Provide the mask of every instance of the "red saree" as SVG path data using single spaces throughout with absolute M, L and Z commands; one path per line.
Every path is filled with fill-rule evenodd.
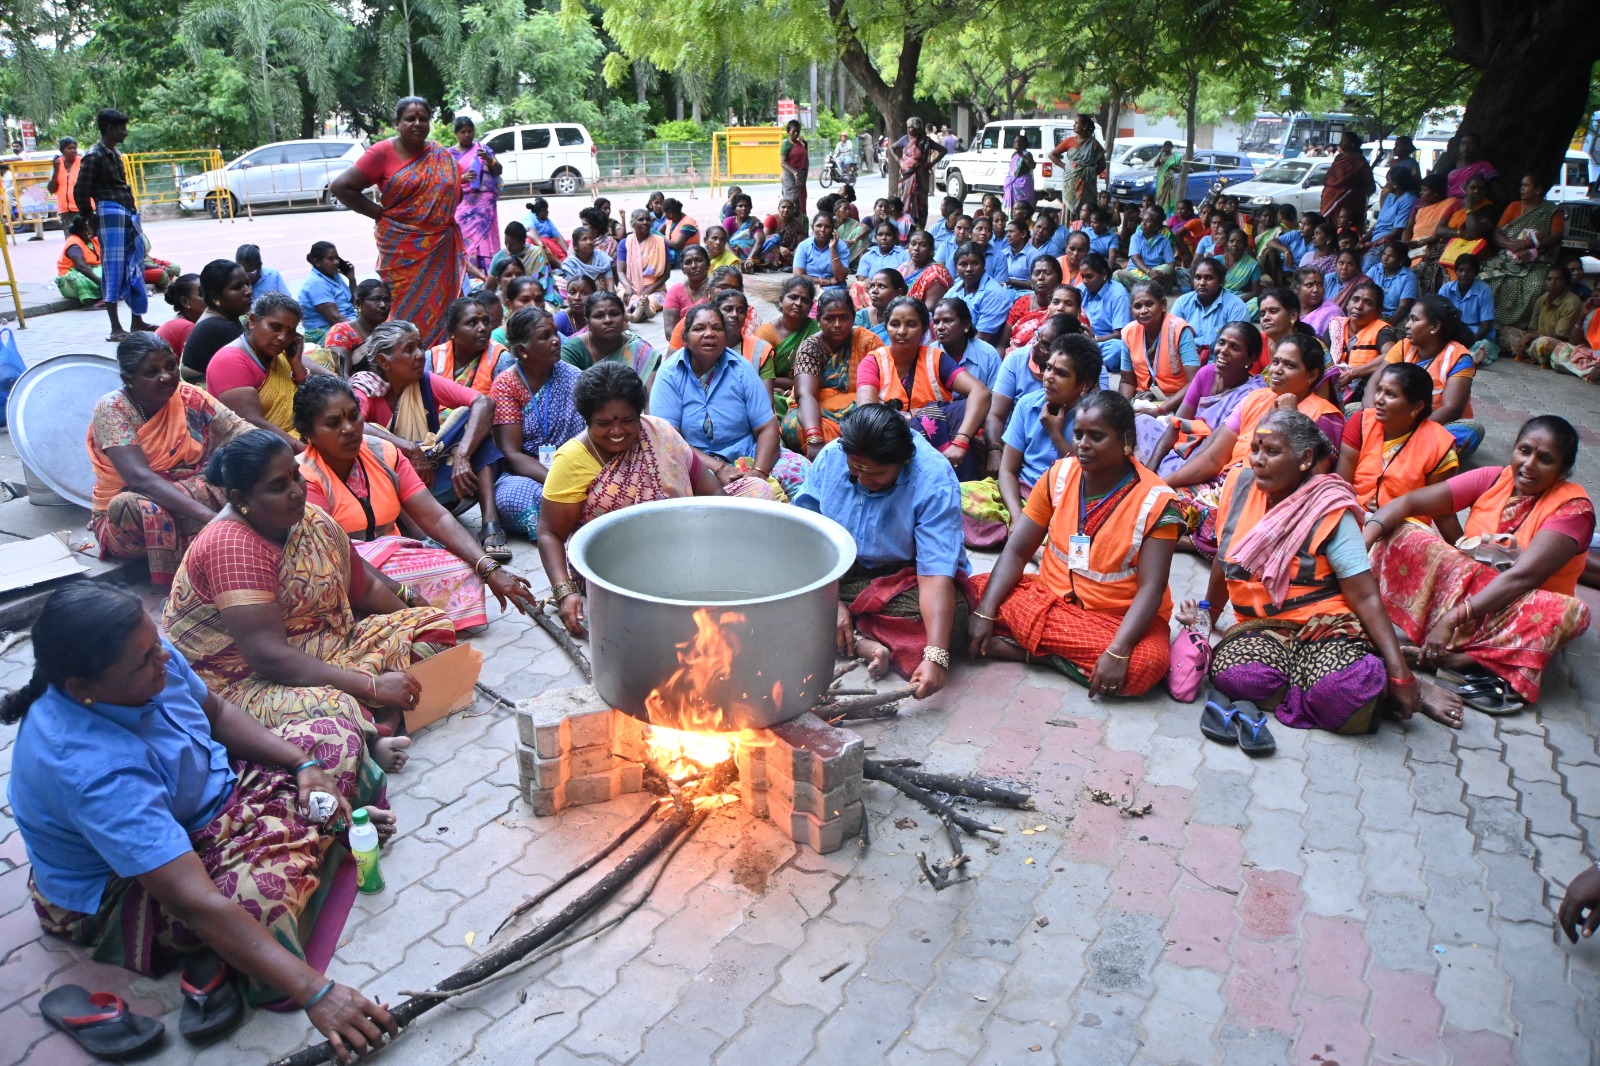
M 448 151 L 431 141 L 424 152 L 385 177 L 380 186 L 384 212 L 374 231 L 378 250 L 378 273 L 392 290 L 392 319 L 412 321 L 429 347 L 445 340 L 445 312 L 450 302 L 461 294 L 464 250 L 455 214 L 460 195 L 458 167 Z

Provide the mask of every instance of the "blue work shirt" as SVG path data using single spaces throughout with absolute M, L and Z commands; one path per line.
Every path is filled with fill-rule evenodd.
M 1171 313 L 1187 322 L 1194 330 L 1196 343 L 1209 349 L 1214 346 L 1223 326 L 1232 322 L 1249 322 L 1250 316 L 1245 304 L 1237 295 L 1223 287 L 1217 298 L 1208 306 L 1201 303 L 1197 294 L 1193 291 L 1183 294 L 1172 304 Z
M 202 705 L 208 690 L 181 654 L 163 639 L 169 657 L 165 687 L 154 700 L 137 707 L 97 703 L 83 706 L 53 684 L 30 708 L 16 733 L 8 795 L 40 893 L 56 906 L 93 915 L 98 910 L 110 875 L 130 878 L 150 872 L 195 849 L 189 837 L 217 817 L 236 784 L 226 750 L 214 738 Z
M 949 246 L 953 244 L 954 236 L 950 228 L 942 217 L 927 230 L 934 241 L 934 259 L 942 263 L 946 257 Z
M 1139 256 L 1149 269 L 1175 261 L 1170 237 L 1164 232 L 1159 232 L 1153 237 L 1147 237 L 1141 228 L 1135 231 L 1130 241 L 1130 261 L 1132 256 Z
M 819 247 L 811 237 L 807 237 L 797 247 L 794 254 L 794 263 L 800 267 L 802 273 L 814 280 L 825 279 L 828 286 L 839 284 L 834 280 L 831 251 L 827 246 Z M 838 248 L 839 260 L 848 267 L 850 255 L 847 245 L 841 240 L 835 239 L 834 246 Z
M 1003 242 L 991 242 L 987 247 L 985 271 L 985 278 L 995 281 L 1004 286 L 1007 279 L 1007 246 Z
M 887 268 L 896 270 L 903 275 L 910 262 L 909 254 L 904 247 L 895 246 L 887 253 L 882 252 L 874 245 L 864 252 L 859 262 L 856 272 L 861 277 L 870 279 L 877 271 Z
M 278 292 L 291 297 L 296 295 L 290 291 L 280 272 L 272 268 L 262 267 L 259 278 L 252 285 L 252 299 L 256 299 L 269 292 Z
M 1104 234 L 1096 233 L 1092 228 L 1086 231 L 1090 241 L 1090 251 L 1104 256 L 1107 260 L 1108 264 L 1115 265 L 1114 255 L 1120 248 L 1120 241 L 1117 232 L 1108 228 Z
M 1041 384 L 1039 388 L 1018 400 L 1012 411 L 1003 434 L 1003 443 L 1019 451 L 1022 455 L 1020 478 L 1030 489 L 1046 473 L 1051 465 L 1062 457 L 1040 419 L 1041 413 L 1047 401 L 1047 396 Z M 1063 437 L 1070 442 L 1073 432 L 1073 413 L 1069 412 L 1063 426 Z
M 1404 192 L 1389 197 L 1383 202 L 1371 231 L 1371 240 L 1377 242 L 1402 235 L 1412 217 L 1420 199 L 1416 193 Z
M 1480 279 L 1475 279 L 1473 284 L 1463 294 L 1459 280 L 1447 282 L 1439 287 L 1438 295 L 1446 299 L 1458 310 L 1463 325 L 1474 334 L 1486 322 L 1493 322 L 1495 315 L 1493 295 L 1487 284 Z M 1487 337 L 1494 338 L 1495 330 L 1491 329 Z
M 1285 263 L 1285 267 L 1295 267 L 1301 262 L 1311 250 L 1310 242 L 1302 235 L 1298 229 L 1292 229 L 1278 235 L 1275 239 L 1291 253 L 1292 261 Z
M 1005 267 L 1005 276 L 999 281 L 1006 282 L 1016 281 L 1026 283 L 1031 281 L 1030 275 L 1032 263 L 1043 251 L 1026 244 L 1019 250 L 1013 251 L 1008 243 L 1001 247 L 1000 255 Z
M 856 544 L 858 565 L 868 569 L 914 565 L 918 576 L 952 577 L 971 571 L 963 542 L 960 484 L 950 462 L 923 437 L 913 431 L 914 454 L 890 488 L 872 493 L 851 479 L 846 455 L 838 439 L 823 447 L 794 498 L 794 504 L 837 521 L 851 534 Z
M 1406 299 L 1416 299 L 1419 293 L 1415 275 L 1409 267 L 1403 267 L 1391 275 L 1379 269 L 1371 279 L 1382 289 L 1384 295 L 1382 312 L 1385 317 L 1390 317 L 1396 312 L 1401 302 Z
M 1043 389 L 1042 380 L 1034 374 L 1030 367 L 1032 343 L 1007 353 L 1003 359 L 992 390 L 995 395 L 1010 397 L 1017 402 L 1032 393 Z
M 1082 293 L 1082 308 L 1094 325 L 1095 329 L 1109 333 L 1119 333 L 1131 320 L 1131 305 L 1128 292 L 1118 281 L 1108 279 L 1097 293 L 1091 294 L 1085 286 L 1080 289 Z
M 657 373 L 650 397 L 649 413 L 671 423 L 693 448 L 731 460 L 741 457 L 755 458 L 755 432 L 776 418 L 766 387 L 754 366 L 732 349 L 726 349 L 711 368 L 705 385 L 695 374 L 687 350 L 680 350 L 668 358 Z
M 1059 257 L 1065 253 L 1066 243 L 1072 231 L 1064 224 L 1056 227 L 1045 246 L 1045 251 L 1049 254 Z
M 973 337 L 968 341 L 962 354 L 957 360 L 956 364 L 992 390 L 1001 365 L 1001 355 L 992 345 L 978 337 Z
M 982 280 L 975 291 L 969 292 L 964 281 L 958 277 L 946 294 L 947 298 L 960 300 L 968 307 L 976 329 L 981 333 L 997 333 L 1005 324 L 1016 294 L 987 277 Z
M 331 277 L 314 268 L 301 288 L 298 298 L 302 313 L 302 330 L 325 330 L 333 324 L 317 311 L 317 305 L 332 303 L 347 322 L 357 317 L 348 282 L 341 276 Z

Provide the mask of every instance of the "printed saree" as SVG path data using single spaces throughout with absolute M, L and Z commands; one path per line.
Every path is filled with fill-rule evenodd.
M 462 236 L 455 217 L 460 195 L 460 171 L 454 158 L 442 147 L 430 141 L 424 151 L 387 179 L 381 187 L 383 214 L 374 228 L 378 252 L 378 274 L 389 284 L 392 295 L 391 318 L 413 322 L 429 348 L 445 339 L 445 312 L 450 302 L 460 294 L 463 257 Z

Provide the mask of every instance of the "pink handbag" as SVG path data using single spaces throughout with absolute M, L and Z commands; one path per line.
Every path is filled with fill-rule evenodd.
M 1167 686 L 1172 697 L 1183 702 L 1190 702 L 1197 698 L 1205 685 L 1212 659 L 1213 650 L 1207 635 L 1195 627 L 1183 626 L 1172 640 Z

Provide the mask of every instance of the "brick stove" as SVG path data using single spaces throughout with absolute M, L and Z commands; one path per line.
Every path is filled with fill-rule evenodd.
M 753 815 L 766 818 L 797 841 L 823 853 L 832 852 L 860 833 L 864 812 L 861 800 L 865 748 L 861 738 L 808 712 L 779 725 L 741 733 L 735 755 L 740 800 Z M 642 790 L 647 741 L 652 725 L 610 707 L 590 685 L 548 691 L 517 705 L 519 783 L 536 816 L 552 816 L 570 806 L 606 802 L 618 796 Z

